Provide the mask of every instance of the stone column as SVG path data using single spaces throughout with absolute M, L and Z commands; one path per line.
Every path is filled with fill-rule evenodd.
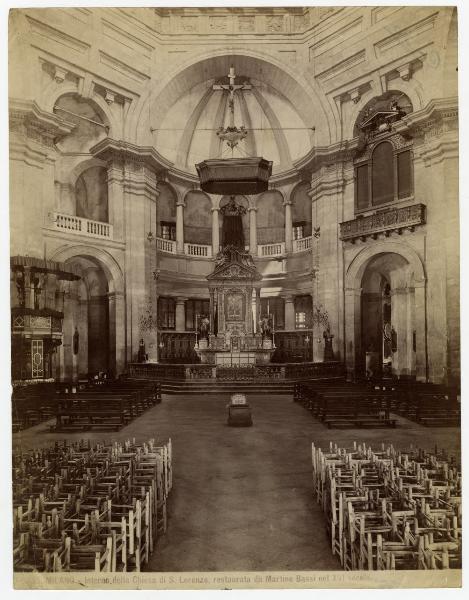
M 285 211 L 285 249 L 287 253 L 292 251 L 292 241 L 293 237 L 292 226 L 291 201 L 286 199 L 284 203 Z
M 345 289 L 345 325 L 346 323 L 345 336 L 346 344 L 345 355 L 347 375 L 348 380 L 354 380 L 360 359 L 361 345 L 361 288 L 356 289 L 350 288 Z
M 113 227 L 113 238 L 116 240 L 124 240 L 124 226 L 125 222 L 124 211 L 123 167 L 123 162 L 115 158 L 108 162 L 107 176 L 108 176 L 108 218 L 109 222 Z
M 213 289 L 209 289 L 210 305 L 210 335 L 214 335 L 214 320 L 215 300 L 215 290 Z
M 78 374 L 88 374 L 88 302 L 87 298 L 80 298 L 78 304 L 79 318 L 77 324 L 79 335 L 79 350 L 77 358 L 78 358 Z
M 258 209 L 255 207 L 248 207 L 249 215 L 249 250 L 252 256 L 257 256 L 257 213 Z
M 414 313 L 415 317 L 414 326 L 416 341 L 415 365 L 416 373 L 416 379 L 423 382 L 427 381 L 427 335 L 426 312 L 426 302 L 425 298 L 426 292 L 426 284 L 425 280 L 415 281 L 414 284 L 415 289 L 414 296 L 415 300 Z
M 184 254 L 184 210 L 185 204 L 182 200 L 177 202 L 176 227 L 176 247 L 177 253 Z
M 212 215 L 212 255 L 215 257 L 218 253 L 220 248 L 219 231 L 219 209 L 220 208 L 216 207 L 211 209 Z
M 64 365 L 64 378 L 68 380 L 76 380 L 78 373 L 78 355 L 73 354 L 73 338 L 75 331 L 75 326 L 79 326 L 77 316 L 79 305 L 79 298 L 76 289 L 76 284 L 72 284 L 70 291 L 66 293 L 64 307 L 63 331 Z
M 122 373 L 125 369 L 126 336 L 125 321 L 125 298 L 123 292 L 110 292 L 108 295 L 109 309 L 109 349 L 110 353 L 109 364 L 109 368 L 114 372 L 116 376 Z
M 175 319 L 176 331 L 185 331 L 185 302 L 188 298 L 181 297 L 177 297 L 176 302 Z
M 391 322 L 397 334 L 397 350 L 393 355 L 393 372 L 399 376 L 410 376 L 408 356 L 412 341 L 408 337 L 407 315 L 408 289 L 403 287 L 392 290 L 391 311 Z
M 284 297 L 285 311 L 285 331 L 295 331 L 295 319 L 294 300 L 292 295 L 288 295 Z

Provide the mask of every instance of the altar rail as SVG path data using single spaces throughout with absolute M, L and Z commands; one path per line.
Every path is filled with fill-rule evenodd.
M 344 364 L 337 362 L 327 362 L 325 363 L 310 363 L 296 364 L 292 363 L 256 365 L 222 366 L 199 364 L 174 365 L 151 363 L 130 363 L 128 375 L 132 378 L 154 380 L 180 380 L 209 379 L 238 381 L 243 380 L 297 380 L 323 378 L 341 377 L 345 375 Z

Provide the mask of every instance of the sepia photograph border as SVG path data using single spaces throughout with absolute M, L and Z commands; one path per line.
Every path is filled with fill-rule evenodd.
M 103 573 L 13 573 L 11 529 L 11 449 L 12 445 L 10 399 L 11 394 L 9 357 L 10 353 L 9 302 L 6 282 L 9 275 L 8 184 L 8 111 L 7 76 L 4 68 L 1 121 L 3 149 L 2 180 L 3 201 L 0 208 L 2 233 L 0 237 L 1 255 L 0 265 L 4 283 L 0 297 L 4 316 L 0 324 L 3 353 L 0 378 L 2 388 L 1 419 L 3 429 L 1 439 L 2 459 L 0 463 L 2 479 L 0 502 L 2 517 L 0 556 L 0 588 L 2 592 L 17 596 L 27 590 L 79 590 L 88 594 L 92 590 L 180 590 L 321 590 L 334 589 L 340 594 L 351 589 L 347 597 L 363 598 L 362 590 L 402 589 L 405 595 L 407 590 L 420 588 L 424 591 L 413 593 L 412 598 L 432 598 L 428 588 L 459 588 L 458 590 L 444 589 L 444 595 L 462 591 L 462 570 L 432 571 L 287 571 L 259 572 L 255 571 Z M 374 6 L 389 5 L 412 6 L 458 6 L 459 41 L 460 175 L 460 233 L 466 232 L 469 196 L 469 189 L 466 172 L 469 164 L 468 146 L 469 130 L 467 126 L 468 84 L 463 79 L 467 79 L 467 51 L 469 32 L 468 7 L 463 7 L 463 1 L 443 2 L 425 1 L 403 2 L 371 0 L 367 2 L 354 1 L 330 2 L 325 0 L 316 2 L 245 2 L 237 0 L 230 2 L 136 2 L 137 6 L 193 7 L 220 5 L 235 7 L 242 6 L 320 6 Z M 101 2 L 73 2 L 63 1 L 36 2 L 32 0 L 24 3 L 2 2 L 2 33 L 3 49 L 8 48 L 7 21 L 9 8 L 63 7 L 84 6 L 95 7 L 130 6 L 133 2 Z M 463 381 L 463 399 L 466 389 L 464 374 L 467 363 L 465 349 L 468 330 L 465 302 L 461 302 L 461 370 Z M 467 269 L 464 263 L 467 258 L 465 236 L 461 234 L 461 298 L 468 298 Z M 467 456 L 463 433 L 466 429 L 465 411 L 463 407 L 461 435 L 463 465 Z M 269 591 L 255 595 L 267 599 Z M 3 66 L 7 67 L 7 57 L 3 56 Z M 464 483 L 463 504 L 466 509 Z M 463 541 L 468 541 L 463 531 Z

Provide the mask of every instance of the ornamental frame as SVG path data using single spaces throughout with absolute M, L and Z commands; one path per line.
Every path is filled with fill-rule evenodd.
M 391 207 L 397 202 L 411 200 L 414 198 L 414 163 L 413 140 L 405 138 L 402 134 L 381 135 L 374 137 L 372 141 L 368 142 L 364 151 L 357 157 L 353 160 L 354 168 L 354 210 L 355 214 L 362 214 L 374 210 L 379 210 Z M 372 188 L 372 182 L 373 152 L 377 146 L 383 142 L 391 144 L 393 151 L 393 186 L 394 192 L 392 201 L 378 205 L 373 205 Z M 400 154 L 407 151 L 410 151 L 410 194 L 400 198 L 398 194 L 398 158 Z M 367 165 L 367 175 L 368 203 L 366 208 L 358 208 L 358 181 L 357 172 L 358 168 Z

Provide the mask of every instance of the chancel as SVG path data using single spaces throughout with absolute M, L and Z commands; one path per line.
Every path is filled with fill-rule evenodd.
M 457 11 L 453 6 L 364 6 L 73 8 L 13 9 L 10 14 L 9 98 L 10 138 L 10 300 L 12 379 L 14 569 L 33 586 L 38 571 L 80 577 L 87 572 L 181 572 L 250 571 L 412 570 L 430 573 L 443 587 L 461 572 L 460 386 Z

